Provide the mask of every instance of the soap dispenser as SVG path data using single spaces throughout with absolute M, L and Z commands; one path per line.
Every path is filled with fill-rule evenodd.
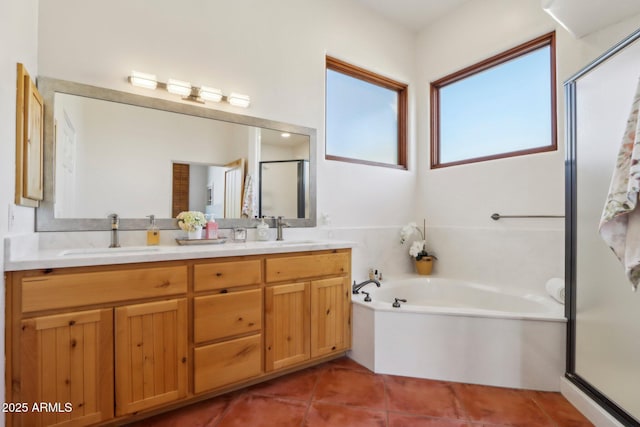
M 218 225 L 215 221 L 213 214 L 208 214 L 210 215 L 206 215 L 208 220 L 205 227 L 205 231 L 206 239 L 218 239 Z
M 257 236 L 257 240 L 261 241 L 265 241 L 269 240 L 269 225 L 264 221 L 264 217 L 262 217 L 260 222 L 256 227 Z
M 155 215 L 150 215 L 147 217 L 151 220 L 147 229 L 147 246 L 154 246 L 159 245 L 160 241 L 160 231 L 156 223 Z

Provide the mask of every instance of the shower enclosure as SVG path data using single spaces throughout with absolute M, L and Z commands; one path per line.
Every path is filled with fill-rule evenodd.
M 568 286 L 567 292 L 568 342 L 566 377 L 626 426 L 640 426 L 640 299 L 640 292 L 634 293 L 619 261 L 598 233 L 599 221 L 608 192 L 611 178 L 640 75 L 640 29 L 570 79 L 565 84 L 567 107 L 567 160 L 566 165 L 567 215 L 566 282 Z
M 259 217 L 274 216 L 284 216 L 288 218 L 308 218 L 309 210 L 309 160 L 280 160 L 276 161 L 261 161 L 259 175 Z

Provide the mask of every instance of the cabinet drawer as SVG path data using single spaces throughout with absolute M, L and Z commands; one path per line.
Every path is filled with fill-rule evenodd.
M 261 345 L 261 334 L 201 347 L 194 348 L 194 392 L 197 393 L 213 389 L 262 374 Z
M 186 293 L 187 289 L 187 266 L 174 266 L 170 267 L 129 269 L 115 271 L 96 272 L 30 277 L 22 279 L 22 311 L 26 313 L 43 310 L 62 308 L 138 299 L 158 297 Z
M 273 282 L 313 277 L 343 274 L 348 273 L 350 269 L 349 264 L 349 253 L 331 253 L 325 254 L 286 257 L 270 258 L 266 260 L 266 282 Z
M 260 330 L 262 326 L 262 289 L 236 292 L 194 298 L 194 342 L 202 342 Z
M 212 290 L 238 286 L 258 284 L 262 283 L 262 277 L 261 260 L 257 259 L 256 260 L 238 261 L 213 263 L 209 264 L 198 264 L 194 266 L 194 291 Z

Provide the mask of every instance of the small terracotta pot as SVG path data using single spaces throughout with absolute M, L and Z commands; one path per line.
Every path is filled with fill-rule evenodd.
M 416 271 L 417 271 L 419 275 L 430 275 L 432 271 L 433 265 L 433 257 L 429 256 L 427 257 L 423 257 L 422 259 L 418 260 L 415 261 Z

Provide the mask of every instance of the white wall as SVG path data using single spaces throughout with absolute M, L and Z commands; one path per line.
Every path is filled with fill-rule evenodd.
M 417 114 L 421 119 L 418 124 L 419 205 L 416 217 L 426 216 L 430 230 L 428 247 L 439 256 L 435 271 L 439 274 L 510 286 L 541 289 L 548 277 L 564 277 L 564 221 L 560 219 L 491 220 L 490 215 L 495 212 L 503 214 L 539 214 L 564 215 L 564 81 L 640 24 L 640 16 L 583 39 L 576 40 L 543 11 L 538 0 L 481 0 L 466 3 L 419 34 L 417 46 L 418 105 Z M 558 151 L 431 170 L 429 166 L 429 83 L 479 61 L 553 30 L 556 30 Z
M 0 182 L 4 184 L 0 185 L 0 241 L 8 234 L 33 231 L 33 209 L 16 207 L 14 211 L 16 220 L 9 230 L 9 206 L 13 205 L 15 180 L 15 136 L 16 62 L 23 62 L 32 76 L 36 76 L 38 72 L 37 59 L 37 0 L 4 0 L 0 6 L 0 40 L 4 40 L 0 53 L 0 117 L 2 118 L 0 128 Z M 4 267 L 0 264 L 0 281 L 3 291 L 0 296 L 0 310 L 4 313 Z M 4 338 L 4 315 L 0 319 L 0 330 Z M 3 403 L 5 399 L 5 392 L 4 387 L 0 387 L 0 399 Z M 0 243 L 0 259 L 4 259 L 4 245 Z M 0 365 L 0 376 L 4 379 L 4 360 Z M 4 339 L 0 341 L 0 354 L 4 354 Z M 4 425 L 4 417 L 0 417 L 0 425 Z
M 563 222 L 559 220 L 490 221 L 490 213 L 564 214 L 564 119 L 562 81 L 633 29 L 639 19 L 631 20 L 580 40 L 574 39 L 543 11 L 538 0 L 479 0 L 468 2 L 417 35 L 402 30 L 351 1 L 281 0 L 266 2 L 188 0 L 177 9 L 169 0 L 156 1 L 151 9 L 144 0 L 103 2 L 95 0 L 40 0 L 39 68 L 42 75 L 173 99 L 177 98 L 161 91 L 151 92 L 129 86 L 124 78 L 134 69 L 156 73 L 162 81 L 170 76 L 252 95 L 251 109 L 243 110 L 219 103 L 216 108 L 312 127 L 318 129 L 318 215 L 329 214 L 335 237 L 350 235 L 353 228 L 365 227 L 360 234 L 382 232 L 376 243 L 404 253 L 407 249 L 388 239 L 382 229 L 427 217 L 430 228 L 429 248 L 438 254 L 437 273 L 496 283 L 539 287 L 551 276 L 563 276 Z M 429 82 L 508 48 L 557 28 L 559 151 L 431 171 L 428 167 L 428 94 Z M 405 171 L 324 160 L 324 57 L 326 53 L 410 84 L 409 171 Z M 364 264 L 382 262 L 394 269 L 390 262 L 369 255 L 374 249 L 364 244 L 353 253 Z M 411 269 L 408 254 L 402 253 L 400 270 Z M 495 265 L 507 259 L 511 268 L 498 269 Z M 416 135 L 416 116 L 421 118 Z M 354 270 L 355 278 L 364 273 Z
M 161 81 L 171 77 L 190 81 L 196 85 L 204 84 L 251 95 L 251 109 L 245 110 L 221 104 L 215 108 L 316 128 L 318 132 L 318 211 L 330 213 L 335 226 L 348 226 L 401 224 L 412 217 L 413 195 L 415 184 L 415 163 L 406 171 L 328 161 L 324 161 L 324 58 L 327 53 L 401 81 L 411 83 L 414 66 L 414 35 L 388 22 L 353 2 L 341 0 L 274 0 L 270 2 L 189 0 L 177 3 L 167 0 L 155 1 L 152 8 L 146 0 L 120 0 L 105 2 L 94 0 L 42 0 L 40 5 L 39 64 L 42 75 L 167 98 L 167 93 L 136 90 L 125 81 L 132 69 L 156 73 Z M 413 148 L 415 131 L 410 130 L 409 139 Z

